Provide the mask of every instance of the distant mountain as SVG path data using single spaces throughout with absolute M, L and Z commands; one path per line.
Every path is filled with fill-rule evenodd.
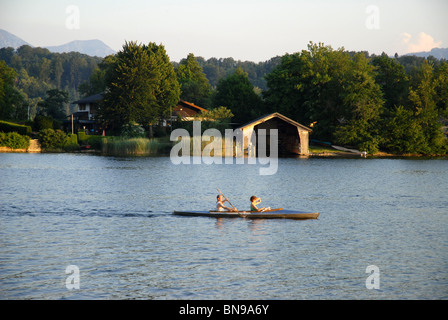
M 84 54 L 91 56 L 104 57 L 111 54 L 115 54 L 116 52 L 108 46 L 99 40 L 77 40 L 58 46 L 47 46 L 46 48 L 52 52 L 56 53 L 69 52 L 75 51 Z M 0 29 L 0 48 L 9 47 L 17 48 L 23 45 L 28 45 L 32 47 L 32 45 L 20 38 L 10 33 L 5 30 Z
M 438 59 L 447 59 L 448 61 L 448 48 L 433 48 L 431 51 L 427 52 L 419 52 L 406 54 L 406 55 L 410 55 L 428 58 L 426 57 L 432 56 Z
M 31 45 L 22 39 L 10 33 L 5 30 L 0 29 L 0 48 L 9 47 L 17 48 L 23 45 Z
M 56 53 L 71 52 L 73 51 L 78 52 L 92 56 L 104 57 L 111 54 L 115 54 L 116 52 L 108 46 L 99 40 L 77 40 L 58 46 L 51 46 L 45 47 L 49 50 Z

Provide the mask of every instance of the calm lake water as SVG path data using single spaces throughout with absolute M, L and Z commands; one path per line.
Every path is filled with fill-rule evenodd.
M 81 154 L 0 154 L 0 299 L 358 299 L 448 299 L 448 160 L 378 159 L 280 159 L 277 174 L 269 176 L 259 176 L 259 165 L 173 165 L 168 157 L 142 157 L 120 158 Z M 214 208 L 217 191 L 219 187 L 237 208 L 249 208 L 249 196 L 254 195 L 261 197 L 265 206 L 321 212 L 317 221 L 224 219 L 173 216 L 172 211 L 178 209 L 204 210 Z M 65 281 L 76 274 L 66 273 L 66 268 L 73 264 L 79 268 L 79 289 L 68 290 Z M 367 289 L 366 281 L 370 275 L 365 269 L 370 265 L 378 266 L 379 289 Z

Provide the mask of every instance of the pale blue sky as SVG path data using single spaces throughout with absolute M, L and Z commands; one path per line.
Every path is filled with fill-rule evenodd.
M 448 47 L 448 0 L 344 0 L 339 1 L 319 0 L 152 0 L 147 1 L 137 0 L 116 1 L 106 0 L 0 0 L 0 27 L 20 37 L 34 46 L 49 46 L 63 44 L 73 40 L 100 39 L 115 50 L 119 51 L 126 40 L 146 43 L 151 42 L 163 43 L 171 60 L 178 61 L 190 53 L 207 58 L 232 57 L 239 60 L 264 61 L 276 56 L 299 51 L 306 48 L 309 42 L 322 42 L 335 48 L 343 47 L 348 50 L 358 51 L 363 50 L 379 54 L 383 51 L 390 55 L 419 51 L 428 51 L 434 47 Z M 73 20 L 75 12 L 66 10 L 71 4 L 79 9 L 79 20 Z M 79 21 L 79 28 L 72 28 L 74 21 Z

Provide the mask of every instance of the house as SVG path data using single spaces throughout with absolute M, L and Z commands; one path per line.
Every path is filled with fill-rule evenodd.
M 103 93 L 99 93 L 73 102 L 71 103 L 78 105 L 77 111 L 72 114 L 69 120 L 64 121 L 64 131 L 76 133 L 79 131 L 84 131 L 88 134 L 102 134 L 102 129 L 99 125 L 96 118 L 99 103 L 103 100 Z M 171 121 L 177 121 L 179 116 L 184 121 L 190 121 L 194 120 L 194 116 L 202 112 L 207 112 L 207 110 L 192 103 L 182 100 L 180 100 L 176 106 L 172 108 L 171 115 Z M 163 126 L 166 126 L 166 121 L 163 121 Z M 72 129 L 72 124 L 73 126 L 73 132 Z
M 203 112 L 207 112 L 208 110 L 198 106 L 192 103 L 182 100 L 180 100 L 177 105 L 177 106 L 172 109 L 171 115 L 171 119 L 172 121 L 176 121 L 180 115 L 182 120 L 187 121 L 193 121 L 195 116 L 200 113 Z
M 89 134 L 101 134 L 102 130 L 99 124 L 96 120 L 96 117 L 98 109 L 98 105 L 103 99 L 103 95 L 104 94 L 100 93 L 72 102 L 72 104 L 78 104 L 78 110 L 71 115 L 69 120 L 64 121 L 64 130 L 70 132 L 76 133 L 79 131 L 83 131 Z
M 300 124 L 281 114 L 276 112 L 276 113 L 269 114 L 256 119 L 239 127 L 243 132 L 243 149 L 248 151 L 252 133 L 255 132 L 258 142 L 259 129 L 266 129 L 266 142 L 269 147 L 270 135 L 270 129 L 278 129 L 278 154 L 283 155 L 294 154 L 305 155 L 309 155 L 309 136 L 312 131 L 312 129 Z

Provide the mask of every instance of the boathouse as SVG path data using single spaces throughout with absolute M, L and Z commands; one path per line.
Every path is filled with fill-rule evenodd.
M 309 155 L 309 136 L 312 131 L 312 129 L 300 124 L 293 120 L 281 114 L 276 112 L 258 118 L 239 127 L 243 132 L 243 148 L 246 152 L 251 146 L 251 136 L 254 132 L 258 143 L 260 134 L 259 129 L 266 129 L 266 141 L 269 151 L 270 135 L 270 129 L 278 129 L 278 155 L 290 155 L 294 154 L 299 155 Z M 258 150 L 257 146 L 254 150 Z

